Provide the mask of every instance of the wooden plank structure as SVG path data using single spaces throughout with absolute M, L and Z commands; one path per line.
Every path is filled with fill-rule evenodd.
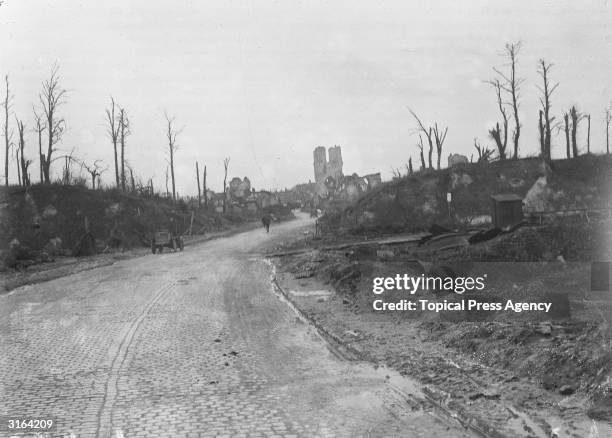
M 493 203 L 493 212 L 492 217 L 494 226 L 501 229 L 515 225 L 519 223 L 524 219 L 523 212 L 523 200 L 520 196 L 513 194 L 499 194 L 491 196 Z

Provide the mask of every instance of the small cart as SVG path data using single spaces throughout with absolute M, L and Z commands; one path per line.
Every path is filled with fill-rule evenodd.
M 152 239 L 151 244 L 151 249 L 153 254 L 162 253 L 164 248 L 170 248 L 175 252 L 178 250 L 183 251 L 184 247 L 184 240 L 182 235 L 172 236 L 168 231 L 160 230 L 155 233 Z

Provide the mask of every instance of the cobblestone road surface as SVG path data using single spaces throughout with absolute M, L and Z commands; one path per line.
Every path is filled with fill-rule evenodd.
M 467 432 L 444 424 L 417 406 L 411 406 L 388 385 L 386 377 L 367 366 L 341 360 L 332 355 L 314 329 L 300 320 L 275 294 L 270 280 L 271 268 L 252 252 L 305 224 L 300 220 L 272 227 L 270 234 L 257 230 L 187 248 L 183 253 L 169 253 L 138 258 L 48 282 L 20 288 L 0 298 L 0 414 L 15 417 L 55 418 L 57 429 L 45 436 L 62 437 L 130 438 L 135 437 L 281 436 L 462 437 Z M 0 436 L 36 436 L 3 430 Z

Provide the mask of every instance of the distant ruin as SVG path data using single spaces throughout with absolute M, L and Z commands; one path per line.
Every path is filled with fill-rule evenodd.
M 380 173 L 370 174 L 362 177 L 354 173 L 345 177 L 343 173 L 343 165 L 341 147 L 337 145 L 328 149 L 327 154 L 325 147 L 321 146 L 314 149 L 313 153 L 314 161 L 315 191 L 317 196 L 324 199 L 331 198 L 337 198 L 354 199 L 382 182 Z
M 341 150 L 340 146 L 330 147 L 328 151 L 329 161 L 328 161 L 325 147 L 320 146 L 315 148 L 313 153 L 314 157 L 314 163 L 315 189 L 318 196 L 327 197 L 328 193 L 328 186 L 333 186 L 335 187 L 343 176 L 343 164 Z

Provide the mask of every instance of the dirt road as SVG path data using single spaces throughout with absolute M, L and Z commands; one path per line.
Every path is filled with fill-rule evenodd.
M 257 254 L 307 224 L 305 218 L 280 225 L 273 224 L 269 234 L 260 229 L 189 247 L 184 252 L 140 257 L 44 283 L 22 287 L 0 298 L 0 415 L 22 418 L 54 418 L 57 429 L 48 436 L 72 437 L 321 436 L 359 436 L 454 437 L 469 436 L 461 427 L 439 421 L 418 399 L 418 387 L 408 380 L 397 379 L 392 373 L 363 364 L 341 360 L 333 355 L 311 326 L 302 321 L 276 293 L 271 282 L 271 269 Z M 14 431 L 8 432 L 4 423 L 0 436 L 23 436 Z

